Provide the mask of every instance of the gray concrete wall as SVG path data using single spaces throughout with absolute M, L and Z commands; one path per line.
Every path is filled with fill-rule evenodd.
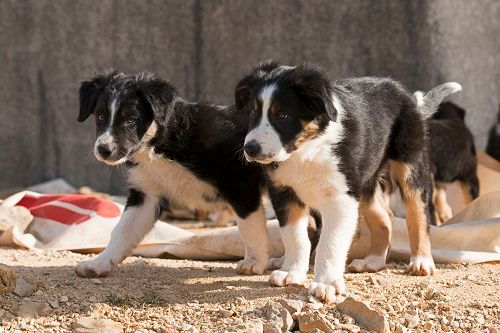
M 464 84 L 464 93 L 454 98 L 469 111 L 467 120 L 474 132 L 480 148 L 485 145 L 487 131 L 497 109 L 500 93 L 500 2 L 493 0 L 471 1 L 466 0 L 378 1 L 280 0 L 276 1 L 208 0 L 151 1 L 115 0 L 94 1 L 74 0 L 0 0 L 0 111 L 2 122 L 0 126 L 0 188 L 26 185 L 62 176 L 76 186 L 86 184 L 103 191 L 118 192 L 122 190 L 121 170 L 98 164 L 92 155 L 94 131 L 92 122 L 77 124 L 77 91 L 80 81 L 99 71 L 114 67 L 126 72 L 153 71 L 175 83 L 180 93 L 186 98 L 231 104 L 233 87 L 240 75 L 257 62 L 270 57 L 289 64 L 305 61 L 318 63 L 331 73 L 332 78 L 366 75 L 391 76 L 402 81 L 411 89 L 427 89 L 442 81 L 455 80 Z

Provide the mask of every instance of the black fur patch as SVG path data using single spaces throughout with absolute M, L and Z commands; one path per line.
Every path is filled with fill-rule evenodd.
M 289 207 L 292 205 L 297 205 L 300 207 L 305 207 L 304 203 L 298 198 L 295 192 L 292 188 L 287 186 L 283 187 L 275 187 L 271 182 L 268 186 L 269 194 L 275 213 L 281 227 L 283 227 L 288 222 L 289 216 Z
M 438 182 L 449 182 L 460 181 L 469 187 L 471 198 L 474 199 L 478 197 L 479 193 L 479 181 L 477 177 L 477 160 L 473 136 L 465 123 L 465 110 L 451 102 L 441 103 L 438 110 L 429 121 L 429 125 L 431 146 L 431 161 L 433 166 L 434 180 Z
M 499 106 L 499 111 L 497 117 L 497 121 L 492 127 L 489 132 L 489 135 L 486 149 L 486 153 L 488 154 L 497 160 L 500 161 L 500 108 Z
M 140 206 L 144 203 L 145 194 L 141 191 L 133 188 L 131 188 L 128 195 L 126 204 L 125 209 L 126 210 L 131 207 L 135 207 Z

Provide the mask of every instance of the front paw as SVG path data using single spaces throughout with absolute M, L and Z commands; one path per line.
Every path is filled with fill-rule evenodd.
M 406 270 L 406 272 L 412 275 L 425 276 L 434 275 L 436 268 L 432 257 L 417 256 L 415 257 L 411 257 L 410 262 Z
M 339 296 L 345 293 L 346 289 L 345 284 L 343 277 L 340 278 L 329 283 L 317 282 L 312 282 L 309 288 L 309 294 L 313 296 L 326 303 L 335 303 L 339 301 Z
M 370 255 L 363 259 L 356 259 L 351 262 L 348 267 L 349 271 L 354 272 L 376 272 L 384 268 L 386 264 L 385 256 L 380 256 Z
M 87 278 L 104 277 L 108 275 L 112 271 L 113 266 L 109 260 L 103 260 L 96 258 L 95 260 L 89 261 L 84 261 L 79 263 L 75 268 L 75 272 L 78 276 Z
M 269 283 L 275 286 L 284 286 L 292 284 L 302 284 L 306 279 L 307 272 L 291 271 L 289 272 L 281 270 L 276 270 L 271 273 L 269 280 Z
M 242 260 L 237 264 L 236 270 L 238 274 L 247 275 L 262 275 L 267 267 L 268 261 L 267 259 L 264 260 L 260 259 L 250 258 L 246 258 Z

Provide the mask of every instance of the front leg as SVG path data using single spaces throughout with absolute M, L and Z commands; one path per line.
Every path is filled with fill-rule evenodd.
M 80 262 L 75 269 L 76 274 L 81 277 L 97 277 L 106 276 L 112 271 L 113 267 L 122 262 L 132 251 L 152 228 L 161 211 L 165 205 L 165 199 L 160 199 L 157 197 L 148 195 L 134 189 L 130 190 L 125 209 L 118 223 L 112 232 L 110 242 L 106 248 L 98 257 L 91 261 Z
M 280 224 L 280 231 L 285 250 L 285 255 L 274 262 L 282 261 L 282 266 L 271 273 L 269 281 L 272 285 L 281 286 L 292 284 L 299 284 L 305 282 L 309 266 L 309 260 L 311 248 L 311 244 L 308 236 L 309 210 L 300 200 L 291 188 L 280 188 L 270 187 L 269 192 L 273 207 Z
M 323 225 L 316 253 L 314 279 L 310 286 L 309 291 L 310 294 L 327 303 L 333 302 L 337 300 L 337 296 L 345 292 L 344 273 L 348 251 L 350 247 L 356 230 L 358 219 L 358 204 L 357 200 L 346 194 L 344 194 L 327 201 L 319 207 L 323 218 Z
M 247 275 L 257 274 L 258 275 L 263 274 L 268 264 L 268 237 L 265 213 L 263 207 L 259 206 L 257 210 L 253 212 L 244 218 L 238 217 L 237 223 L 240 234 L 245 246 L 245 258 L 239 262 L 236 269 L 237 273 Z

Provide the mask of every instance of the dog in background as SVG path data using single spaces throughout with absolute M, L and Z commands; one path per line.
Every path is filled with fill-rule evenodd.
M 488 154 L 497 160 L 500 161 L 500 107 L 499 105 L 499 110 L 497 116 L 497 121 L 495 125 L 490 129 L 486 151 L 487 155 Z
M 438 104 L 448 95 L 462 89 L 458 83 L 443 84 L 418 100 L 396 81 L 382 78 L 358 78 L 333 82 L 319 69 L 309 65 L 281 66 L 274 62 L 265 62 L 256 67 L 238 83 L 235 89 L 236 108 L 242 113 L 250 114 L 250 125 L 245 140 L 244 152 L 247 160 L 264 165 L 268 177 L 270 197 L 281 227 L 281 233 L 285 248 L 285 255 L 282 267 L 271 274 L 270 281 L 277 286 L 304 282 L 309 266 L 309 253 L 311 248 L 306 231 L 310 208 L 321 212 L 323 222 L 315 260 L 314 279 L 309 288 L 309 294 L 327 302 L 334 301 L 345 289 L 343 276 L 348 252 L 358 221 L 358 210 L 367 220 L 371 233 L 371 252 L 365 259 L 353 261 L 350 266 L 353 271 L 378 271 L 384 267 L 390 239 L 391 223 L 388 213 L 374 197 L 380 191 L 379 178 L 386 166 L 401 190 L 408 212 L 408 226 L 412 255 L 408 271 L 416 275 L 430 275 L 435 271 L 427 226 L 435 219 L 432 198 L 432 185 L 427 154 L 428 144 L 425 118 L 436 111 Z
M 477 174 L 477 159 L 473 136 L 465 122 L 465 110 L 451 102 L 445 102 L 440 104 L 438 110 L 429 121 L 429 125 L 431 145 L 431 160 L 435 186 L 434 195 L 434 200 L 436 211 L 438 224 L 444 222 L 453 216 L 451 208 L 448 203 L 446 196 L 445 185 L 455 181 L 459 181 L 463 190 L 465 199 L 469 202 L 475 199 L 479 196 L 479 180 Z
M 266 219 L 261 201 L 265 186 L 265 180 L 260 165 L 245 163 L 241 151 L 248 126 L 248 114 L 236 111 L 232 105 L 228 107 L 189 102 L 182 99 L 170 83 L 151 75 L 126 75 L 115 71 L 99 75 L 81 84 L 79 121 L 84 121 L 93 113 L 97 131 L 94 152 L 97 159 L 109 165 L 126 165 L 129 193 L 125 209 L 119 222 L 113 231 L 109 245 L 95 260 L 80 263 L 75 270 L 78 275 L 84 277 L 104 276 L 125 259 L 153 226 L 161 212 L 169 209 L 172 200 L 191 210 L 201 209 L 209 211 L 230 208 L 238 215 L 237 223 L 245 246 L 245 258 L 237 265 L 237 272 L 244 274 L 262 274 L 268 264 L 268 252 Z

